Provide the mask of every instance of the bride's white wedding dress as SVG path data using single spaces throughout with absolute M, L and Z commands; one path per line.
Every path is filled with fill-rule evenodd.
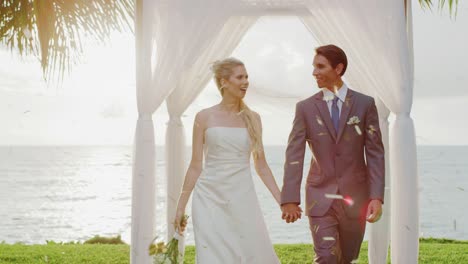
M 249 134 L 246 128 L 226 127 L 212 127 L 205 130 L 204 153 L 205 157 L 204 168 L 194 188 L 192 202 L 192 218 L 194 229 L 196 252 L 196 260 L 198 264 L 239 264 L 243 263 L 254 264 L 269 264 L 280 263 L 271 243 L 253 184 L 250 166 Z

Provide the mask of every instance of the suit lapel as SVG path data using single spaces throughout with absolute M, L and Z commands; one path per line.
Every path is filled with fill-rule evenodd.
M 330 112 L 327 105 L 326 101 L 323 100 L 323 93 L 321 92 L 316 96 L 315 97 L 315 105 L 318 109 L 323 120 L 328 130 L 334 141 L 336 141 L 336 133 L 331 119 Z
M 348 90 L 345 101 L 342 106 L 339 123 L 339 128 L 336 142 L 338 142 L 340 139 L 343 133 L 344 129 L 347 124 L 348 117 L 350 113 L 350 111 L 354 103 L 354 92 L 350 89 L 348 87 Z

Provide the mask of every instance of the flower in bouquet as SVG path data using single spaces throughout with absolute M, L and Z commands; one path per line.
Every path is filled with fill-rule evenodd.
M 183 263 L 184 251 L 185 245 L 184 236 L 176 230 L 172 239 L 166 244 L 163 242 L 154 243 L 159 237 L 155 237 L 149 247 L 149 254 L 153 256 L 153 264 L 179 264 Z M 188 217 L 187 215 L 184 215 L 181 220 L 180 225 L 181 226 L 185 227 L 187 223 Z

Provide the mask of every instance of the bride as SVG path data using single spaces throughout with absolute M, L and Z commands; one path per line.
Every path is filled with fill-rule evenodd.
M 262 141 L 262 129 L 260 116 L 248 108 L 242 100 L 246 94 L 249 85 L 248 76 L 243 62 L 232 57 L 213 63 L 212 69 L 217 86 L 222 96 L 220 103 L 201 111 L 196 115 L 193 130 L 192 158 L 185 177 L 176 212 L 175 223 L 180 223 L 190 196 L 193 190 L 192 215 L 196 248 L 196 260 L 197 264 L 230 263 L 268 264 L 280 263 L 271 243 L 253 184 L 250 167 L 250 157 L 252 153 L 256 171 L 279 205 L 280 201 L 280 191 L 265 158 Z M 186 227 L 176 224 L 177 231 L 183 232 Z

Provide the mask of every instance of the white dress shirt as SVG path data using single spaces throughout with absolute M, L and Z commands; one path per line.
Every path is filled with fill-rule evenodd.
M 342 106 L 345 101 L 348 90 L 347 84 L 343 83 L 342 87 L 338 89 L 338 93 L 336 94 L 332 92 L 328 89 L 326 88 L 322 88 L 323 96 L 323 100 L 327 102 L 328 109 L 330 113 L 330 118 L 331 116 L 331 110 L 333 102 L 335 95 L 340 99 L 337 101 L 337 105 L 339 110 L 339 115 L 340 117 L 341 113 Z

